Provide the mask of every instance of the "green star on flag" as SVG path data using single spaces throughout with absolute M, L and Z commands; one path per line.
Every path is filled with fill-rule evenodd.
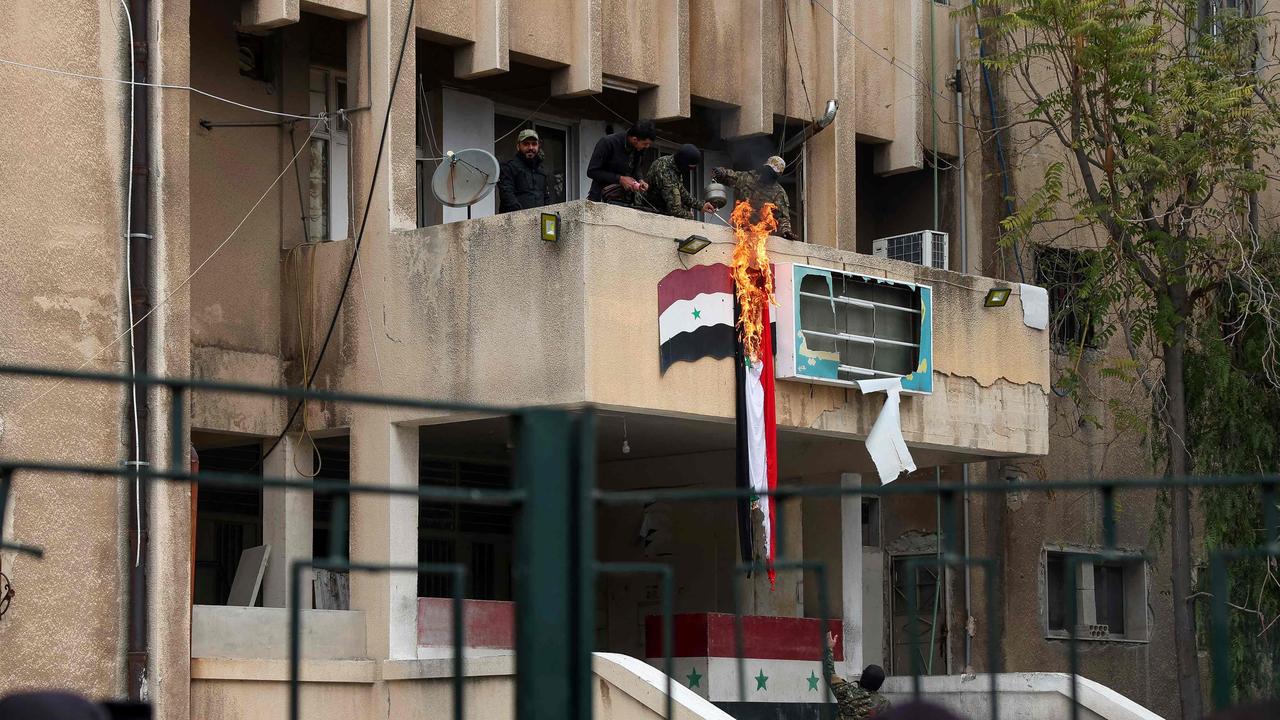
M 757 686 L 756 690 L 767 690 L 767 683 L 768 677 L 764 675 L 762 668 L 754 679 L 757 681 Z
M 700 310 L 695 308 L 692 313 L 693 318 L 696 319 L 700 319 L 701 314 Z
M 700 687 L 700 682 L 703 676 L 697 672 L 696 668 L 692 668 L 690 673 L 686 676 L 689 688 Z
M 806 678 L 808 685 L 808 690 L 813 691 L 817 691 L 819 679 L 812 670 L 810 677 Z

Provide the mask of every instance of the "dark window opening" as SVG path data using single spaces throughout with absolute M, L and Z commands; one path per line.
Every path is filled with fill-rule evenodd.
M 1036 250 L 1036 284 L 1046 288 L 1049 295 L 1051 340 L 1056 349 L 1072 352 L 1081 347 L 1096 348 L 1097 313 L 1088 303 L 1086 285 L 1093 256 L 1089 252 L 1042 246 Z
M 313 558 L 326 558 L 330 557 L 330 543 L 335 527 L 335 500 L 342 499 L 346 505 L 346 517 L 343 523 L 347 529 L 347 542 L 340 547 L 341 559 L 347 559 L 349 550 L 350 493 L 344 492 L 334 493 L 316 492 L 313 498 Z M 350 437 L 318 439 L 315 442 L 319 464 L 315 482 L 350 484 Z
M 262 492 L 260 488 L 221 487 L 203 484 L 198 491 L 193 603 L 208 605 L 226 604 L 241 554 L 244 550 L 262 544 Z M 246 445 L 198 448 L 200 472 L 244 473 L 257 465 L 262 448 L 257 442 Z
M 452 503 L 421 500 L 419 507 L 419 554 L 421 562 L 462 563 L 467 567 L 467 584 L 465 595 L 468 599 L 511 600 L 511 564 L 514 509 L 509 506 Z M 510 469 L 504 465 L 423 457 L 419 466 L 420 484 L 445 487 L 483 489 L 509 489 L 512 485 Z M 452 580 L 448 576 L 422 574 L 418 581 L 418 594 L 422 597 L 452 597 Z

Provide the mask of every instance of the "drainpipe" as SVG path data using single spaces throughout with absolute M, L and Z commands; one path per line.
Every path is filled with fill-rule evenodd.
M 149 166 L 149 87 L 135 84 L 129 89 L 132 93 L 132 166 L 125 169 L 132 175 L 128 230 L 129 236 L 128 270 L 132 293 L 129 299 L 133 318 L 144 318 L 151 310 L 150 288 L 151 272 L 151 234 Z M 129 700 L 147 701 L 148 631 L 148 581 L 147 577 L 148 521 L 147 483 L 135 477 L 129 485 L 129 571 L 126 673 Z M 129 50 L 135 82 L 147 82 L 150 0 L 129 0 L 133 43 Z M 133 417 L 137 418 L 137 442 L 129 443 L 128 467 L 135 471 L 147 467 L 149 414 L 144 389 L 140 399 L 136 391 L 129 393 L 129 416 L 124 420 L 132 432 Z M 131 338 L 135 348 L 132 372 L 136 375 L 148 375 L 151 323 L 144 319 L 135 329 Z
M 961 71 L 963 61 L 961 23 L 958 17 L 954 24 L 954 42 L 956 65 L 954 84 L 957 139 L 958 213 L 956 235 L 959 246 L 960 272 L 968 274 L 967 217 L 967 202 L 964 113 L 963 85 Z M 972 615 L 971 568 L 966 562 L 963 571 L 965 625 L 964 630 L 964 673 L 972 672 Z M 962 464 L 963 503 L 963 550 L 966 558 L 970 557 L 970 519 L 969 464 Z

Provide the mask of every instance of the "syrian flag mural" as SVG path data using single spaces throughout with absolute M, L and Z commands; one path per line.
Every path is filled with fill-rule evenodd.
M 684 361 L 691 362 L 706 357 L 722 359 L 734 353 L 734 337 L 733 284 L 728 265 L 720 263 L 672 271 L 658 283 L 660 352 L 660 369 L 663 374 L 672 363 Z

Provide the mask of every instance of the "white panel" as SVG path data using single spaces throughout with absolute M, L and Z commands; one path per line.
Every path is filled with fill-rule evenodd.
M 330 211 L 329 240 L 343 240 L 348 237 L 349 193 L 349 136 L 345 133 L 334 133 L 330 146 L 329 206 Z
M 494 144 L 494 104 L 490 99 L 445 89 L 442 96 L 443 114 L 442 125 L 443 151 L 457 151 L 470 148 L 478 148 L 491 151 Z M 471 217 L 483 217 L 496 214 L 496 186 L 495 191 L 471 207 Z M 468 209 L 444 207 L 443 212 L 443 222 L 448 223 L 468 219 Z
M 580 177 L 576 200 L 586 198 L 592 182 L 586 174 L 591 156 L 596 144 L 605 134 L 605 123 L 601 121 L 583 120 L 578 124 L 578 170 Z

